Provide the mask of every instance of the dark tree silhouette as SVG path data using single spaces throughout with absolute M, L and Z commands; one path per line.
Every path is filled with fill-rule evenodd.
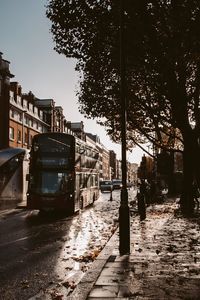
M 181 198 L 181 207 L 184 214 L 192 214 L 193 208 L 192 184 L 194 177 L 199 184 L 200 180 L 200 157 L 199 153 L 200 131 L 200 105 L 199 101 L 200 83 L 200 2 L 196 0 L 167 0 L 147 1 L 143 0 L 137 1 L 125 0 L 125 23 L 126 81 L 127 113 L 127 133 L 128 145 L 146 139 L 161 147 L 171 150 L 178 146 L 183 151 L 184 171 L 184 177 L 183 192 Z M 115 142 L 120 139 L 120 118 L 119 83 L 119 0 L 112 1 L 108 0 L 50 0 L 47 7 L 47 16 L 52 22 L 51 31 L 54 39 L 56 51 L 68 57 L 72 57 L 77 59 L 76 69 L 80 72 L 80 89 L 78 93 L 79 97 L 80 111 L 88 118 L 103 118 L 102 124 L 106 127 L 108 132 Z M 174 143 L 177 131 L 179 138 L 179 143 Z

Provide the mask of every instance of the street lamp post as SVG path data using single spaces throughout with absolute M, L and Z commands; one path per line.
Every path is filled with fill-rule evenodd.
M 121 142 L 122 164 L 122 180 L 121 199 L 119 211 L 119 251 L 121 255 L 130 253 L 130 213 L 128 203 L 127 179 L 127 174 L 126 153 L 126 124 L 127 118 L 126 95 L 126 90 L 125 85 L 126 87 L 125 60 L 125 52 L 124 45 L 125 47 L 124 34 L 124 0 L 120 0 L 120 91 L 121 113 Z

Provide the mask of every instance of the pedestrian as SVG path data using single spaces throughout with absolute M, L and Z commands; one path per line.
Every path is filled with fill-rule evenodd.
M 149 206 L 151 202 L 150 188 L 150 184 L 147 180 L 146 183 L 146 188 L 145 201 L 147 206 Z
M 200 196 L 198 187 L 196 182 L 194 180 L 192 186 L 193 201 L 195 202 L 194 205 L 196 202 L 197 211 L 199 208 L 199 198 L 198 200 L 199 196 Z
M 146 219 L 146 207 L 144 194 L 143 194 L 140 192 L 138 192 L 137 195 L 138 210 L 139 216 L 140 214 L 140 219 L 141 221 L 145 219 Z
M 150 188 L 148 182 L 146 180 L 142 179 L 140 187 L 140 193 L 144 196 L 144 200 L 147 205 L 151 204 L 150 203 Z
M 141 180 L 140 188 L 138 189 L 140 189 L 140 193 L 144 195 L 145 197 L 146 189 L 146 183 L 144 179 Z

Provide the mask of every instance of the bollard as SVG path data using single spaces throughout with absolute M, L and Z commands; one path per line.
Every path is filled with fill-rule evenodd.
M 112 191 L 111 189 L 110 196 L 110 201 L 112 201 L 113 200 L 112 195 Z

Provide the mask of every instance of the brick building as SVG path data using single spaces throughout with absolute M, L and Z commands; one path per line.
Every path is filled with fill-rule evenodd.
M 9 67 L 10 63 L 9 61 L 3 59 L 2 56 L 3 55 L 0 51 L 0 102 L 1 106 L 0 113 L 0 149 L 3 149 L 9 147 L 9 129 L 8 131 L 9 125 L 9 96 L 10 82 L 10 78 L 14 77 L 10 72 L 10 71 Z
M 9 102 L 10 106 L 9 125 L 9 147 L 18 147 L 25 148 L 29 149 L 31 145 L 33 136 L 36 134 L 48 131 L 50 126 L 44 121 L 45 117 L 45 113 L 35 105 L 35 96 L 31 92 L 28 94 L 22 94 L 22 89 L 20 85 L 16 82 L 10 82 L 10 97 Z

